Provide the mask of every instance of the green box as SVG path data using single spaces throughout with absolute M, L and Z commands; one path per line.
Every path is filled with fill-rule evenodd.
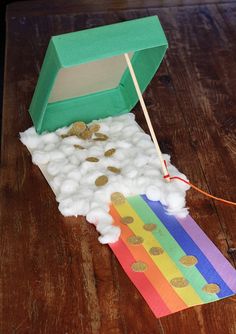
M 166 38 L 157 16 L 143 18 L 105 26 L 61 35 L 52 37 L 49 44 L 41 70 L 29 111 L 37 132 L 52 131 L 60 127 L 67 126 L 76 121 L 83 121 L 87 123 L 93 120 L 123 114 L 131 111 L 138 101 L 138 97 L 125 61 L 124 52 L 129 54 L 141 91 L 144 91 L 160 65 L 168 46 Z

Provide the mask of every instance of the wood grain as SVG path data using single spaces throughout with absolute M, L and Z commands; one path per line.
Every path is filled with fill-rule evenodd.
M 54 196 L 37 167 L 32 164 L 30 156 L 26 149 L 19 141 L 19 132 L 25 130 L 32 124 L 28 113 L 28 109 L 50 36 L 63 33 L 155 14 L 159 16 L 168 38 L 170 46 L 164 61 L 144 95 L 162 151 L 171 154 L 173 163 L 189 177 L 192 182 L 216 195 L 235 201 L 235 168 L 236 62 L 235 57 L 236 3 L 203 4 L 178 1 L 165 3 L 154 1 L 110 1 L 107 9 L 90 1 L 51 2 L 39 1 L 10 4 L 7 14 L 7 25 L 1 157 L 0 192 L 0 236 L 1 240 L 0 309 L 0 333 L 60 333 L 143 334 L 236 333 L 236 298 L 232 297 L 212 304 L 195 307 L 159 320 L 155 318 L 138 292 L 129 280 L 109 248 L 98 243 L 96 230 L 82 218 L 65 218 L 60 215 Z M 190 189 L 188 196 L 188 204 L 192 215 L 207 234 L 229 260 L 234 265 L 236 250 L 236 208 L 215 203 Z M 147 132 L 147 127 L 139 105 L 133 108 L 139 123 Z

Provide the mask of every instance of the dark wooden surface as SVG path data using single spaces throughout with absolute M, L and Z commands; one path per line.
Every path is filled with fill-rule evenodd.
M 201 1 L 184 1 L 166 2 L 166 6 L 157 1 L 118 1 L 102 1 L 104 8 L 92 1 L 77 3 L 77 1 L 53 2 L 39 1 L 13 4 L 9 6 L 6 19 L 7 23 L 3 123 L 1 156 L 0 203 L 1 227 L 0 334 L 17 333 L 68 333 L 153 334 L 236 333 L 236 298 L 232 297 L 218 302 L 193 308 L 158 320 L 153 315 L 124 272 L 109 248 L 98 243 L 96 230 L 82 218 L 63 218 L 60 214 L 53 194 L 37 167 L 31 163 L 31 158 L 25 147 L 19 142 L 18 133 L 31 126 L 28 109 L 50 35 L 58 34 L 154 14 L 158 14 L 167 35 L 170 47 L 164 61 L 144 96 L 163 151 L 171 154 L 173 163 L 189 177 L 192 182 L 216 195 L 235 201 L 235 182 L 236 140 L 235 136 L 236 96 L 236 4 L 232 2 L 205 4 Z M 233 265 L 236 252 L 236 208 L 214 202 L 191 190 L 188 194 L 188 203 L 192 216 Z M 147 130 L 140 108 L 136 106 L 135 111 L 139 123 Z

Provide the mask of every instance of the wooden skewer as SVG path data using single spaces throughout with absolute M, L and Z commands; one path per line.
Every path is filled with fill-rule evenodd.
M 148 127 L 153 141 L 160 161 L 163 173 L 163 176 L 167 176 L 165 178 L 166 181 L 170 182 L 170 177 L 168 176 L 169 174 L 165 165 L 161 150 L 156 137 L 150 118 L 144 101 L 138 82 L 132 65 L 128 54 L 126 52 L 124 55 L 130 72 L 136 91 L 142 108 Z

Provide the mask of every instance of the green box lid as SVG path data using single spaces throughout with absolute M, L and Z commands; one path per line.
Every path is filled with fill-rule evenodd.
M 87 123 L 93 120 L 123 114 L 131 111 L 138 101 L 138 97 L 123 54 L 128 52 L 142 92 L 144 91 L 154 75 L 162 60 L 168 46 L 166 38 L 157 15 L 105 26 L 51 37 L 29 111 L 37 132 L 53 131 L 60 127 L 67 126 L 76 121 L 83 121 Z

